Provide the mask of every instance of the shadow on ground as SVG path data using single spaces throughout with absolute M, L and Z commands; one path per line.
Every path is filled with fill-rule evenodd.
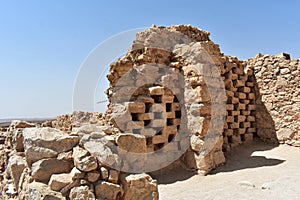
M 226 160 L 226 164 L 217 168 L 217 169 L 213 170 L 210 174 L 216 174 L 222 172 L 228 172 L 245 169 L 262 167 L 269 166 L 273 166 L 278 165 L 286 161 L 284 160 L 268 158 L 267 158 L 263 156 L 258 156 L 252 155 L 254 152 L 259 151 L 265 151 L 270 150 L 278 146 L 277 144 L 267 143 L 257 140 L 252 143 L 248 144 L 242 145 L 234 149 L 227 153 L 225 153 Z
M 217 168 L 208 174 L 216 174 L 222 172 L 230 172 L 245 169 L 256 168 L 268 166 L 273 166 L 278 165 L 286 161 L 284 160 L 268 158 L 261 156 L 257 156 L 251 155 L 255 152 L 264 151 L 270 150 L 277 147 L 277 144 L 267 143 L 263 142 L 259 140 L 255 140 L 254 142 L 247 144 L 242 145 L 233 149 L 229 152 L 225 154 L 226 158 L 226 164 Z M 153 178 L 157 180 L 158 184 L 168 184 L 180 181 L 186 180 L 197 174 L 197 172 L 188 170 L 178 162 L 171 165 L 166 168 L 150 173 Z
M 178 161 L 174 163 L 165 168 L 162 169 L 154 172 L 151 172 L 150 174 L 153 178 L 157 180 L 158 184 L 167 184 L 174 183 L 174 182 L 186 180 L 197 174 L 196 172 L 191 170 L 188 170 Z

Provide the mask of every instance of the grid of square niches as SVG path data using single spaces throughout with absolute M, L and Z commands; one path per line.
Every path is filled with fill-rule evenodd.
M 224 145 L 229 147 L 233 147 L 243 143 L 244 142 L 252 140 L 253 136 L 256 132 L 255 111 L 255 102 L 254 83 L 251 81 L 244 81 L 244 77 L 236 76 L 236 78 L 231 78 L 228 85 L 225 80 L 225 84 L 227 96 L 227 116 L 223 134 L 224 138 Z
M 158 94 L 157 93 L 148 97 L 144 96 L 138 99 L 138 101 L 129 103 L 129 106 L 132 119 L 131 123 L 135 124 L 127 128 L 135 134 L 140 134 L 146 136 L 147 146 L 149 152 L 154 151 L 160 149 L 166 145 L 174 139 L 180 127 L 181 113 L 180 105 L 175 95 Z

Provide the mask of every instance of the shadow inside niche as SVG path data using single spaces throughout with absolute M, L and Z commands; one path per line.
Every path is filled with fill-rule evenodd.
M 225 153 L 226 160 L 226 164 L 217 168 L 210 172 L 210 174 L 216 174 L 222 172 L 228 172 L 245 169 L 262 167 L 267 166 L 273 166 L 278 165 L 286 161 L 284 160 L 268 158 L 267 158 L 263 156 L 253 156 L 252 153 L 256 151 L 263 151 L 270 150 L 278 146 L 278 145 L 271 143 L 265 143 L 261 141 L 257 140 L 251 143 L 247 144 L 237 147 L 229 152 Z
M 148 173 L 150 174 L 152 178 L 156 179 L 158 184 L 168 184 L 173 183 L 179 181 L 186 180 L 197 174 L 196 172 L 191 170 L 187 170 L 181 163 L 181 161 L 177 160 L 177 161 L 162 169 L 152 172 Z

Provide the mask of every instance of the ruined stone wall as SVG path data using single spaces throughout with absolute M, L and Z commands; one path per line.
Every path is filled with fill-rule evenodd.
M 265 140 L 279 141 L 281 143 L 285 143 L 300 147 L 299 138 L 300 140 L 300 97 L 299 99 L 300 91 L 300 60 L 291 60 L 289 55 L 284 53 L 276 56 L 258 54 L 255 58 L 247 60 L 248 67 L 255 71 L 256 84 L 256 92 L 257 96 L 256 101 L 256 107 L 257 135 L 261 138 Z
M 148 152 L 154 151 L 163 147 L 172 141 L 179 130 L 181 120 L 188 120 L 186 129 L 191 137 L 191 146 L 183 159 L 189 167 L 196 168 L 207 172 L 213 168 L 225 162 L 223 152 L 244 142 L 251 141 L 256 131 L 255 116 L 254 117 L 255 102 L 253 70 L 246 67 L 246 63 L 234 57 L 223 56 L 218 45 L 209 40 L 209 33 L 190 26 L 182 26 L 151 27 L 138 35 L 127 55 L 111 65 L 108 76 L 110 87 L 107 92 L 110 104 L 107 112 L 113 119 L 117 118 L 115 125 L 124 132 L 141 134 L 147 138 Z M 222 113 L 224 108 L 224 119 L 212 118 L 212 114 Z M 180 137 L 172 150 L 177 151 L 181 149 Z M 165 66 L 171 69 L 170 75 L 161 76 L 160 72 L 168 70 Z M 210 144 L 207 138 L 208 132 L 214 142 Z M 202 70 L 196 69 L 199 62 Z M 193 62 L 198 55 L 201 59 Z M 180 104 L 178 99 L 183 99 L 183 104 Z M 183 112 L 182 107 L 189 109 Z M 146 85 L 152 81 L 156 83 Z M 114 99 L 120 101 L 115 104 Z M 217 127 L 221 125 L 221 132 Z M 210 152 L 203 156 L 203 152 Z M 121 79 L 127 76 L 125 81 Z M 170 83 L 176 84 L 170 87 Z M 179 81 L 181 76 L 184 80 Z M 126 99 L 127 95 L 131 97 Z M 204 51 L 205 53 L 198 53 Z

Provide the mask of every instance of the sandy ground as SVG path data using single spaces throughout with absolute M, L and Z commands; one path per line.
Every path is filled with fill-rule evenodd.
M 215 170 L 206 176 L 201 176 L 183 169 L 177 169 L 167 173 L 161 173 L 157 178 L 159 185 L 160 200 L 168 200 L 215 199 L 290 199 L 300 199 L 300 148 L 293 147 L 285 145 L 276 146 L 260 142 L 257 142 L 253 145 L 245 145 L 234 150 L 227 155 L 227 161 L 226 165 L 220 167 Z

